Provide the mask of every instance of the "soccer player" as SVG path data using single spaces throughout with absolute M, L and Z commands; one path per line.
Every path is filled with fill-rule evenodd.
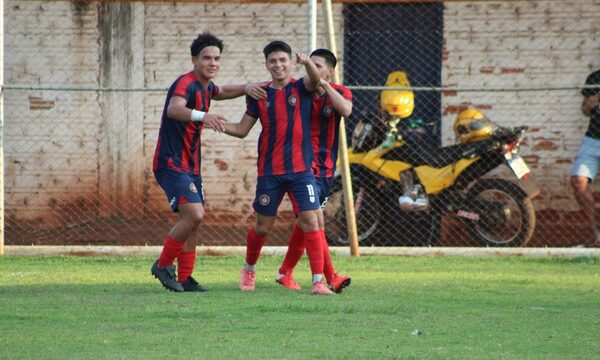
M 256 100 L 247 97 L 247 109 L 240 122 L 235 124 L 225 124 L 225 133 L 233 136 L 244 138 L 259 118 L 262 126 L 258 144 L 258 173 L 255 199 L 253 205 L 256 215 L 256 227 L 249 229 L 247 237 L 246 262 L 241 272 L 240 289 L 244 291 L 255 291 L 256 264 L 265 241 L 274 224 L 278 206 L 288 190 L 297 202 L 299 211 L 298 224 L 302 230 L 312 274 L 312 294 L 319 295 L 334 294 L 323 284 L 323 249 L 318 222 L 318 213 L 319 205 L 315 188 L 315 179 L 311 169 L 314 156 L 310 136 L 310 123 L 313 92 L 320 81 L 318 69 L 306 54 L 296 54 L 297 62 L 305 66 L 307 76 L 299 80 L 294 79 L 291 74 L 292 64 L 292 52 L 290 46 L 282 41 L 273 41 L 265 46 L 263 50 L 266 62 L 266 67 L 273 79 L 267 88 L 267 98 Z
M 177 78 L 168 91 L 162 116 L 158 139 L 153 162 L 153 171 L 157 181 L 166 194 L 172 211 L 180 214 L 179 220 L 169 231 L 159 258 L 151 267 L 151 274 L 158 279 L 166 289 L 178 292 L 201 292 L 206 290 L 191 276 L 195 265 L 197 229 L 205 214 L 203 186 L 200 170 L 201 164 L 201 133 L 205 124 L 216 131 L 223 132 L 225 117 L 208 113 L 211 100 L 229 99 L 241 96 L 246 93 L 257 98 L 267 95 L 259 84 L 217 86 L 212 81 L 219 71 L 223 42 L 207 31 L 197 36 L 190 47 L 193 70 Z M 175 277 L 174 260 L 177 259 L 177 281 Z
M 337 61 L 335 56 L 329 49 L 317 49 L 311 53 L 310 58 L 315 64 L 320 74 L 320 84 L 313 98 L 313 104 L 311 124 L 311 132 L 313 148 L 315 155 L 313 169 L 316 179 L 316 188 L 321 209 L 318 213 L 319 228 L 321 240 L 323 245 L 324 263 L 324 275 L 332 290 L 339 293 L 352 282 L 349 276 L 341 276 L 335 273 L 325 235 L 324 223 L 322 210 L 325 206 L 331 190 L 338 152 L 339 125 L 342 116 L 347 117 L 352 113 L 352 93 L 348 88 L 331 82 Z M 296 224 L 290 238 L 287 252 L 282 265 L 276 275 L 276 281 L 288 289 L 301 290 L 292 275 L 293 270 L 304 253 L 305 245 L 302 229 Z M 297 207 L 294 205 L 294 212 L 298 213 Z M 291 203 L 295 205 L 293 198 Z

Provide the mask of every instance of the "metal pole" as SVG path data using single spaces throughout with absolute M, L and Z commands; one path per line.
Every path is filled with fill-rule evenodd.
M 4 113 L 3 101 L 4 95 L 3 69 L 4 53 L 4 0 L 0 0 L 0 5 L 0 256 L 4 256 L 4 156 L 3 147 Z
M 328 44 L 329 50 L 333 52 L 337 56 L 337 47 L 336 43 L 334 26 L 332 10 L 332 5 L 331 0 L 322 0 L 323 10 L 325 16 L 328 38 Z M 334 73 L 334 82 L 338 84 L 340 83 L 340 78 L 338 68 L 337 70 L 337 66 Z
M 308 38 L 307 49 L 307 54 L 309 54 L 316 48 L 317 10 L 317 0 L 308 0 L 307 4 L 308 12 L 308 17 L 307 34 Z
M 356 218 L 352 188 L 350 169 L 348 160 L 346 131 L 345 124 L 345 120 L 342 116 L 340 123 L 339 136 L 339 154 L 342 177 L 348 232 L 350 247 L 350 251 L 353 256 L 359 256 L 358 240 L 356 222 Z M 337 47 L 335 37 L 333 18 L 332 5 L 331 0 L 322 0 L 323 7 L 326 19 L 329 49 L 337 56 Z M 340 78 L 337 66 L 334 73 L 334 82 L 340 84 Z

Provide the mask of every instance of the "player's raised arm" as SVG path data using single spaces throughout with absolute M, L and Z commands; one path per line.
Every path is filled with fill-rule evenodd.
M 316 90 L 319 85 L 320 75 L 319 71 L 316 66 L 310 58 L 306 54 L 300 53 L 296 53 L 296 63 L 304 65 L 306 71 L 306 75 L 304 77 L 304 84 L 306 89 L 311 92 Z

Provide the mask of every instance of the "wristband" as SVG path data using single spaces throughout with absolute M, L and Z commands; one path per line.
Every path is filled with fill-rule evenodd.
M 203 120 L 205 113 L 206 112 L 195 110 L 195 109 L 191 111 L 191 121 L 200 122 Z

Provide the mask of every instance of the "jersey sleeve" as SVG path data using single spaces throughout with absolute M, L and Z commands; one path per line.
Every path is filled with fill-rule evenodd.
M 246 114 L 256 119 L 257 118 L 259 117 L 259 111 L 258 104 L 257 100 L 254 99 L 249 96 L 246 96 Z
M 190 82 L 186 76 L 182 76 L 177 80 L 175 88 L 173 94 L 173 96 L 177 96 L 185 98 L 186 100 L 190 100 L 188 95 L 189 91 L 188 90 Z
M 211 82 L 212 86 L 211 92 L 210 94 L 211 98 L 219 94 L 220 90 L 219 86 Z
M 352 97 L 352 92 L 348 88 L 343 86 L 339 86 L 337 90 L 345 99 L 352 102 L 353 96 Z

